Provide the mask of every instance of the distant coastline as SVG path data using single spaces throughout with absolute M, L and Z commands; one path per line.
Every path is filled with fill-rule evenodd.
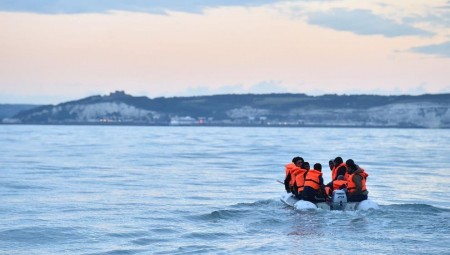
M 200 126 L 223 127 L 301 127 L 388 128 L 450 128 L 450 94 L 429 94 L 417 96 L 342 95 L 309 96 L 304 94 L 255 94 L 160 98 L 134 97 L 122 91 L 117 91 L 105 96 L 94 96 L 55 105 L 46 105 L 42 106 L 28 105 L 0 105 L 1 124 L 77 125 L 102 125 L 117 126 L 121 125 L 144 126 Z

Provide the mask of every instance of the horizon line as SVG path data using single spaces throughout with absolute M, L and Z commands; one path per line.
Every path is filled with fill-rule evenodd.
M 361 94 L 333 93 L 328 93 L 317 95 L 313 95 L 305 93 L 278 92 L 264 93 L 222 93 L 205 95 L 175 96 L 162 96 L 150 97 L 146 95 L 135 95 L 126 93 L 125 90 L 116 90 L 107 94 L 94 94 L 76 99 L 69 100 L 56 103 L 45 103 L 41 104 L 37 103 L 25 103 L 21 102 L 15 103 L 4 103 L 0 102 L 0 105 L 34 105 L 38 106 L 53 105 L 57 105 L 77 101 L 88 98 L 93 97 L 105 97 L 112 96 L 116 94 L 121 94 L 126 96 L 137 97 L 143 97 L 147 98 L 151 100 L 158 99 L 186 98 L 210 97 L 219 96 L 240 96 L 253 95 L 257 96 L 278 95 L 300 95 L 308 97 L 338 96 L 368 96 L 391 97 L 396 97 L 407 96 L 414 97 L 440 95 L 450 95 L 450 92 L 438 93 L 425 93 L 414 95 L 416 94 L 389 94 L 385 95 L 381 94 L 370 93 L 366 94 L 362 93 Z

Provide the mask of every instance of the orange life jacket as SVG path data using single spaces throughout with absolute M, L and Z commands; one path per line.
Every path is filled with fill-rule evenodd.
M 294 163 L 290 163 L 285 165 L 285 170 L 286 174 L 285 177 L 286 177 L 290 174 L 290 170 L 295 167 L 297 167 Z
M 291 186 L 292 188 L 295 181 L 295 179 L 294 172 L 300 170 L 300 167 L 296 166 L 294 163 L 290 163 L 286 165 L 285 166 L 286 174 L 286 178 L 289 174 L 291 176 L 289 184 L 290 188 Z
M 306 173 L 309 171 L 305 169 L 299 169 L 301 170 L 297 170 L 295 174 L 296 178 L 295 179 L 295 184 L 296 184 L 298 188 L 298 192 L 302 192 L 304 187 Z
M 333 168 L 332 173 L 332 181 L 337 179 L 337 172 L 339 168 L 343 166 L 347 169 L 347 165 L 344 163 L 342 163 L 337 166 Z M 345 172 L 345 176 L 343 177 L 347 178 L 348 176 L 347 172 Z
M 351 193 L 356 189 L 356 185 L 353 181 L 353 177 L 356 175 L 360 175 L 362 178 L 362 182 L 361 192 L 367 191 L 366 190 L 366 180 L 369 175 L 363 170 L 365 169 L 360 168 L 361 171 L 357 170 L 357 172 L 350 175 L 349 174 L 349 178 L 346 180 L 348 181 L 347 188 L 348 192 Z
M 320 178 L 318 177 L 322 176 L 322 172 L 319 171 L 314 169 L 312 169 L 307 172 L 305 179 L 304 187 L 310 187 L 316 190 L 320 190 Z
M 333 183 L 333 190 L 338 190 L 344 188 L 348 187 L 347 186 L 347 181 L 345 180 L 335 180 L 331 183 Z

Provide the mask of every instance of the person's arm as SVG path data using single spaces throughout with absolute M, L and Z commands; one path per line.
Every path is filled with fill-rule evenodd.
M 285 179 L 284 182 L 286 192 L 289 193 L 291 192 L 289 184 L 291 179 L 291 174 L 288 174 Z
M 327 197 L 327 194 L 323 180 L 323 177 L 321 176 L 319 176 L 319 188 L 321 195 L 322 193 L 324 197 Z
M 356 188 L 355 186 L 355 190 L 351 193 L 360 194 L 362 191 L 362 177 L 360 175 L 356 174 L 353 177 L 353 183 L 354 181 Z
M 296 196 L 298 196 L 298 187 L 295 181 L 294 183 L 292 193 Z

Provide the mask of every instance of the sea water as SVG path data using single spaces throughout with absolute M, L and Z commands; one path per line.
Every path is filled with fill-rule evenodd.
M 277 128 L 197 127 L 93 126 L 56 126 L 0 125 L 0 254 L 277 254 L 450 254 L 450 129 L 374 129 L 352 128 Z M 325 182 L 330 180 L 328 160 L 340 155 L 345 160 L 351 158 L 369 173 L 367 184 L 370 198 L 380 204 L 380 210 L 345 212 L 318 210 L 298 211 L 284 205 L 279 199 L 285 188 L 275 180 L 284 180 L 284 166 L 295 156 L 301 156 L 311 164 L 322 163 Z

